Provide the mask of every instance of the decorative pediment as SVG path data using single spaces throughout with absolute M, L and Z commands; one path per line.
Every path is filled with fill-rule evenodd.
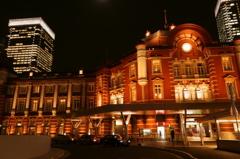
M 159 80 L 160 81 L 164 81 L 164 79 L 160 77 L 156 76 L 158 77 L 153 78 L 152 81 L 156 81 Z
M 225 83 L 232 83 L 236 81 L 237 77 L 236 77 L 232 75 L 227 75 L 224 77 L 223 78 L 225 81 Z

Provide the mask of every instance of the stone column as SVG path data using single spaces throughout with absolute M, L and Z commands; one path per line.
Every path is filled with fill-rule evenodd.
M 85 86 L 86 88 L 86 83 L 82 83 L 82 94 L 81 105 L 81 109 L 84 109 L 85 103 L 85 102 L 86 94 L 85 96 L 86 92 L 85 94 L 86 89 Z
M 111 127 L 111 133 L 114 134 L 115 134 L 115 120 L 112 120 Z
M 58 100 L 57 102 L 58 98 L 58 84 L 55 85 L 54 94 L 53 104 L 52 115 L 55 116 L 56 114 L 56 113 L 57 109 L 56 111 L 57 104 Z
M 146 45 L 143 43 L 139 43 L 141 44 L 136 45 L 137 53 L 138 72 L 138 84 L 141 85 L 142 89 L 142 101 L 145 102 L 145 88 L 144 90 L 145 84 L 146 86 L 148 82 L 147 77 L 147 66 L 146 49 Z
M 66 113 L 70 113 L 71 111 L 71 101 L 72 97 L 71 99 L 72 95 L 72 84 L 69 84 L 68 87 L 68 91 L 67 102 L 67 106 Z
M 11 112 L 11 116 L 14 116 L 15 115 L 15 111 L 17 103 L 18 95 L 19 86 L 17 85 L 15 89 L 14 95 L 12 108 Z
M 44 97 L 45 89 L 45 85 L 42 85 L 41 88 L 40 100 L 39 104 L 38 115 L 41 116 L 42 114 L 43 109 Z
M 28 116 L 29 107 L 30 105 L 31 95 L 32 85 L 27 86 L 28 89 L 27 90 L 27 96 L 26 103 L 26 107 L 24 111 L 25 116 Z

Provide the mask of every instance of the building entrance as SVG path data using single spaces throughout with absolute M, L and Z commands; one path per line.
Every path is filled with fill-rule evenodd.
M 161 139 L 165 139 L 166 137 L 165 133 L 166 135 L 165 131 L 165 127 L 163 126 L 159 127 L 157 127 L 158 137 Z

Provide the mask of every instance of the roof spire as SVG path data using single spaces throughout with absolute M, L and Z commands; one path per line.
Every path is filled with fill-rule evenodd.
M 164 10 L 165 20 L 164 28 L 167 29 L 168 29 L 168 28 L 169 24 L 168 26 L 167 21 L 166 10 Z

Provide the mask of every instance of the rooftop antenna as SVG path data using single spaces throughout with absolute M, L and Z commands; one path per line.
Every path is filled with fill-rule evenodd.
M 167 29 L 168 29 L 169 24 L 168 26 L 167 21 L 166 10 L 164 10 L 165 19 L 165 23 L 164 28 Z

